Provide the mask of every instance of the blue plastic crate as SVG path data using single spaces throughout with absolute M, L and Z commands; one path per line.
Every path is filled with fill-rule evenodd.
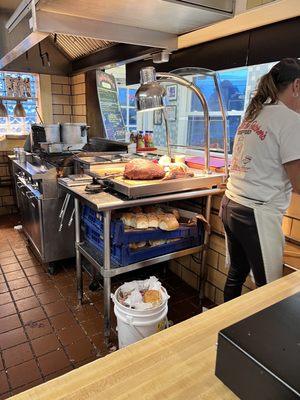
M 202 235 L 185 238 L 179 238 L 175 241 L 157 246 L 141 248 L 137 250 L 133 250 L 129 248 L 129 244 L 119 246 L 112 244 L 111 247 L 111 258 L 114 263 L 120 266 L 124 266 L 151 258 L 156 257 L 173 252 L 201 245 L 203 240 L 203 235 Z M 103 240 L 97 231 L 90 226 L 86 225 L 83 229 L 86 241 L 98 251 L 103 251 Z
M 155 240 L 196 237 L 199 236 L 203 236 L 203 225 L 199 220 L 198 225 L 190 226 L 182 224 L 179 228 L 173 231 L 164 231 L 158 228 L 144 230 L 132 229 L 126 229 L 122 221 L 120 220 L 111 220 L 111 237 L 112 243 L 118 246 L 136 242 Z M 96 212 L 87 206 L 84 206 L 82 216 L 82 220 L 84 224 L 96 230 L 99 236 L 103 238 L 103 224 L 102 213 L 98 213 L 98 218 Z

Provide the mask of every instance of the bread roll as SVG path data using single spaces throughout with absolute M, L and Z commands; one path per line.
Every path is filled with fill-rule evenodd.
M 155 213 L 157 216 L 161 216 L 165 215 L 165 213 L 160 207 L 156 207 Z
M 121 219 L 125 226 L 130 227 L 134 227 L 134 217 L 135 217 L 133 213 L 127 212 L 121 214 Z
M 143 299 L 145 303 L 156 303 L 161 301 L 162 299 L 162 297 L 160 291 L 156 290 L 146 290 L 144 294 Z
M 139 242 L 137 243 L 131 243 L 129 244 L 129 248 L 133 250 L 137 250 L 138 249 L 146 246 L 147 242 Z
M 152 247 L 162 245 L 166 243 L 166 240 L 162 240 L 164 239 L 160 240 L 149 240 L 149 242 L 150 246 L 154 246 Z
M 166 211 L 166 213 L 172 213 L 179 222 L 180 219 L 180 214 L 178 209 L 176 208 L 169 208 L 169 207 L 165 209 Z
M 135 214 L 139 214 L 144 212 L 143 211 L 141 207 L 137 206 L 138 207 L 134 207 L 130 209 L 131 212 Z
M 155 213 L 157 211 L 157 207 L 152 205 L 149 205 L 144 207 L 144 212 L 147 213 Z
M 152 213 L 148 213 L 146 214 L 148 218 L 149 229 L 150 228 L 158 228 L 159 220 L 158 216 L 156 214 Z
M 147 215 L 142 213 L 140 214 L 136 214 L 135 216 L 134 227 L 138 229 L 148 229 L 149 227 L 149 223 Z
M 161 215 L 159 222 L 159 228 L 166 231 L 170 231 L 175 230 L 179 228 L 179 224 L 177 220 L 173 214 L 166 214 L 162 216 Z
M 160 158 L 158 162 L 160 166 L 161 165 L 163 167 L 168 167 L 171 163 L 171 158 L 169 156 L 165 155 L 161 157 Z

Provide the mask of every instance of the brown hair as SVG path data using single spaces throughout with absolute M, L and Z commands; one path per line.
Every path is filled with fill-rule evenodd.
M 275 104 L 278 100 L 278 94 L 297 78 L 300 78 L 300 62 L 298 59 L 290 58 L 285 58 L 275 65 L 272 68 L 267 74 L 263 75 L 259 82 L 256 93 L 248 105 L 245 115 L 245 120 L 253 121 L 258 115 L 268 100 L 268 104 Z

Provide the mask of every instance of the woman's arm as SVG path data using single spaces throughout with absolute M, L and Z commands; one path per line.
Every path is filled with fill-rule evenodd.
M 298 194 L 300 194 L 300 159 L 298 160 L 292 161 L 285 164 L 284 165 L 285 169 L 290 180 L 293 188 L 293 191 Z

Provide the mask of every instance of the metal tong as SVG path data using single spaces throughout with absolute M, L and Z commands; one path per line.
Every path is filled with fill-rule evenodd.
M 59 216 L 60 224 L 58 231 L 61 232 L 63 227 L 63 223 L 65 216 L 69 203 L 71 196 L 69 193 L 67 193 L 64 200 Z M 71 226 L 74 216 L 75 209 L 73 209 L 68 225 L 69 226 Z

